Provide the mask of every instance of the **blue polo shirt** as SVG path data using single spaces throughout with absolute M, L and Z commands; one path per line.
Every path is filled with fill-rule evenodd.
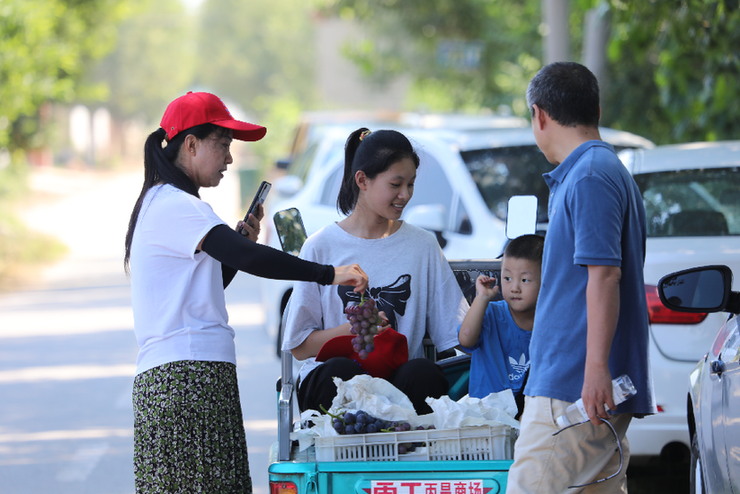
M 617 411 L 642 414 L 655 412 L 648 357 L 648 321 L 643 274 L 646 235 L 644 206 L 638 187 L 609 144 L 599 141 L 589 141 L 579 146 L 553 171 L 543 175 L 550 189 L 549 206 L 549 224 L 544 246 L 541 283 L 530 350 L 531 366 L 525 395 L 542 396 L 572 402 L 580 398 L 584 378 L 587 326 L 586 303 L 587 265 L 620 266 L 622 275 L 620 286 L 620 313 L 610 355 L 609 367 L 613 377 L 627 373 L 637 388 L 637 395 L 620 406 Z

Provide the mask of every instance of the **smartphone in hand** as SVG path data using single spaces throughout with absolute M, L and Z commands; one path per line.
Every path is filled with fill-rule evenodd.
M 266 181 L 262 181 L 252 201 L 252 202 L 245 215 L 244 220 L 245 224 L 247 222 L 250 214 L 255 214 L 256 212 L 257 206 L 264 203 L 269 192 L 271 188 L 271 183 Z

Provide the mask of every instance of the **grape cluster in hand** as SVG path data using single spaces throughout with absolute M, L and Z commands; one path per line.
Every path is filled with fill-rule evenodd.
M 358 304 L 351 303 L 346 306 L 345 312 L 351 325 L 351 332 L 355 335 L 352 341 L 354 351 L 358 353 L 361 359 L 367 358 L 368 354 L 374 350 L 373 338 L 378 332 L 379 325 L 381 322 L 375 302 L 372 298 L 365 298 Z

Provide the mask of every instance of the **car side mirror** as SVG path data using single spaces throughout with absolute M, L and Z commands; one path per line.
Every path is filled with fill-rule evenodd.
M 716 265 L 692 268 L 669 274 L 660 279 L 658 286 L 658 292 L 662 303 L 669 309 L 686 312 L 718 312 L 727 309 L 732 295 L 732 272 L 729 267 L 722 265 Z
M 275 167 L 280 170 L 287 170 L 293 161 L 289 158 L 282 158 L 275 161 Z
M 274 214 L 273 219 L 276 231 L 283 251 L 293 255 L 298 256 L 305 240 L 307 239 L 307 235 L 300 212 L 297 208 L 290 208 L 284 210 L 278 211 Z
M 291 197 L 298 193 L 303 186 L 303 182 L 298 176 L 292 175 L 287 175 L 276 180 L 273 185 L 273 192 L 277 192 L 280 197 L 286 198 Z
M 404 214 L 404 220 L 418 227 L 425 229 L 434 233 L 441 248 L 446 247 L 447 241 L 443 235 L 446 223 L 446 208 L 441 204 L 425 204 L 409 207 Z
M 445 207 L 441 204 L 424 204 L 410 207 L 405 211 L 404 219 L 411 224 L 430 231 L 436 232 L 440 232 L 444 231 L 446 222 L 445 219 Z
M 538 200 L 536 196 L 532 195 L 519 195 L 510 197 L 508 203 L 506 225 L 506 235 L 508 239 L 513 239 L 523 235 L 536 233 Z

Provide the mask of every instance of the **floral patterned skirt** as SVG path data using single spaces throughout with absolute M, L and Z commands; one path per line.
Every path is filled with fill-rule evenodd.
M 195 493 L 252 494 L 245 434 L 239 397 L 235 365 L 226 362 L 178 361 L 153 368 L 136 376 L 133 388 L 134 426 L 134 471 L 137 494 L 174 493 Z

